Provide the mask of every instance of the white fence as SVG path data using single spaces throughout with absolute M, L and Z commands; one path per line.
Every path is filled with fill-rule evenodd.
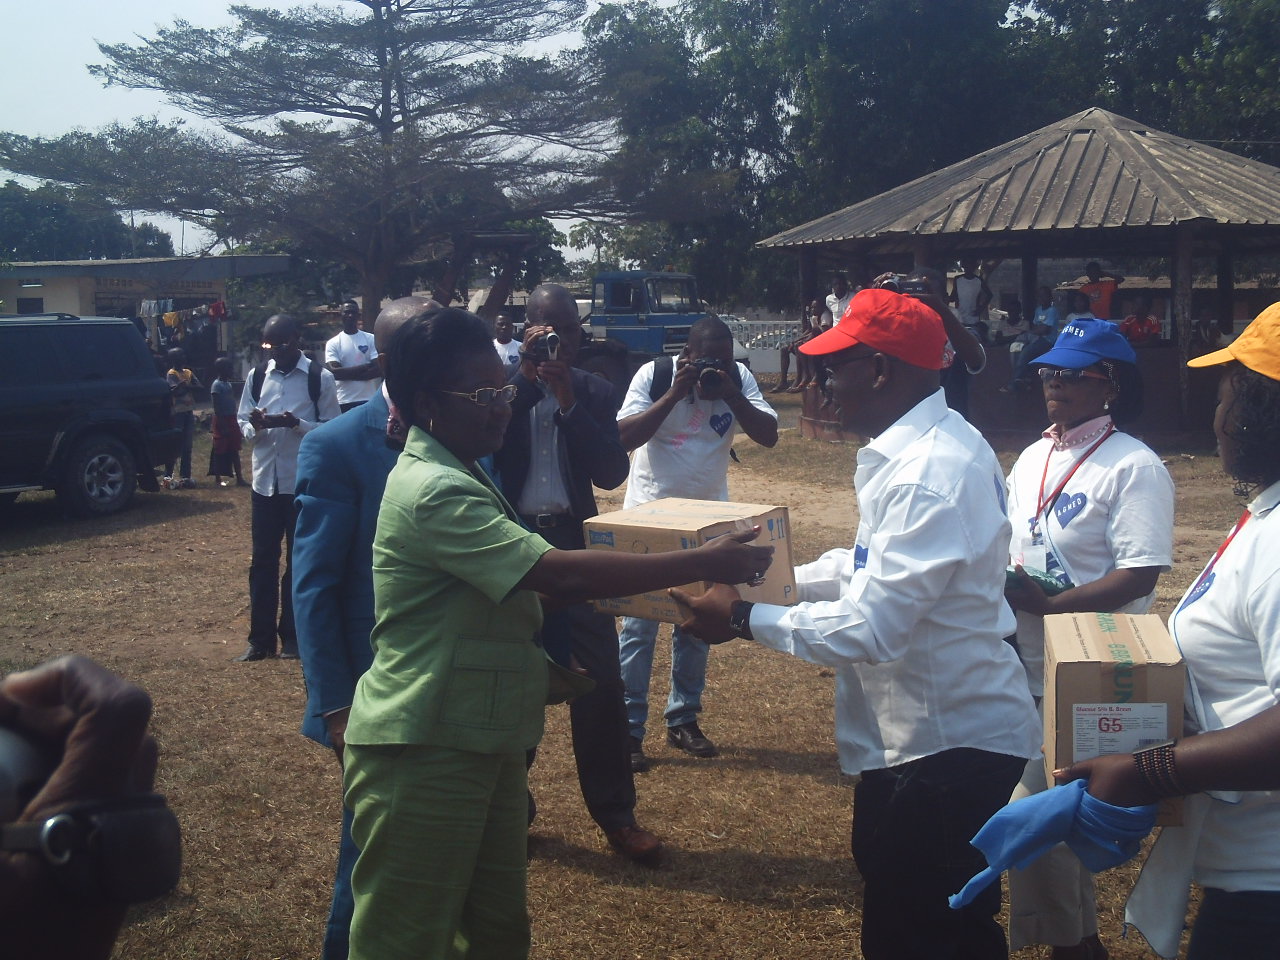
M 730 317 L 723 317 L 738 343 L 747 349 L 751 369 L 758 373 L 778 373 L 780 369 L 779 347 L 798 336 L 802 329 L 799 321 L 747 320 Z

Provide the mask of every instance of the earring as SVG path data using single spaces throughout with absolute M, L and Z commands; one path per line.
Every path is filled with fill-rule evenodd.
M 1111 405 L 1109 401 L 1104 401 L 1103 406 L 1103 411 L 1109 411 Z

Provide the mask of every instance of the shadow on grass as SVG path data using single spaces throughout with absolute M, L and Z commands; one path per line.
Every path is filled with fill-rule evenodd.
M 611 852 L 579 846 L 558 836 L 540 835 L 535 830 L 529 837 L 529 861 L 554 864 L 605 884 L 703 894 L 740 904 L 784 910 L 847 908 L 860 896 L 862 884 L 850 857 L 836 859 L 771 854 L 732 846 L 720 851 L 684 850 L 667 842 L 664 846 L 661 863 L 655 868 L 635 864 Z
M 0 509 L 0 551 L 20 551 L 50 546 L 71 541 L 113 536 L 125 530 L 177 521 L 186 518 L 219 514 L 236 508 L 229 496 L 238 496 L 241 491 L 231 492 L 226 500 L 216 500 L 174 492 L 150 493 L 139 491 L 128 508 L 106 517 L 81 519 L 68 516 L 51 492 L 24 493 L 16 502 Z

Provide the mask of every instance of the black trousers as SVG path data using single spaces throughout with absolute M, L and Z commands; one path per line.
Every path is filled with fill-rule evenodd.
M 983 857 L 969 842 L 989 817 L 1006 804 L 1027 760 L 973 749 L 953 749 L 896 767 L 864 772 L 856 788 L 851 844 L 853 857 L 864 882 L 862 950 L 867 960 L 991 960 L 1008 957 L 1007 940 L 997 917 L 1001 904 L 1001 884 L 994 883 L 962 910 L 951 910 L 947 899 L 987 865 Z
M 271 654 L 275 654 L 278 636 L 282 651 L 297 652 L 297 645 L 292 605 L 292 580 L 291 561 L 294 533 L 295 511 L 293 494 L 262 495 L 253 490 L 251 520 L 252 555 L 249 577 L 251 623 L 248 641 L 255 649 Z M 280 574 L 281 541 L 285 542 L 284 574 Z
M 635 824 L 636 793 L 630 763 L 629 735 L 620 669 L 616 619 L 583 603 L 549 615 L 544 622 L 543 635 L 547 652 L 560 662 L 567 648 L 597 685 L 593 691 L 572 701 L 569 706 L 573 748 L 581 792 L 590 816 L 605 831 Z M 583 547 L 580 523 L 536 531 L 559 549 L 579 549 Z

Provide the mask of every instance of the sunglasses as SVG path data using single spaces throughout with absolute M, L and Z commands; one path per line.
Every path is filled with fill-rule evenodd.
M 1110 381 L 1109 377 L 1103 374 L 1084 369 L 1058 369 L 1046 367 L 1039 367 L 1038 374 L 1043 383 L 1047 383 L 1052 380 L 1057 379 L 1065 383 L 1075 383 L 1088 379 Z
M 500 397 L 505 402 L 509 404 L 516 398 L 517 388 L 513 383 L 500 388 L 488 387 L 480 388 L 471 393 L 451 391 L 439 391 L 444 394 L 467 399 L 478 406 L 487 407 Z

